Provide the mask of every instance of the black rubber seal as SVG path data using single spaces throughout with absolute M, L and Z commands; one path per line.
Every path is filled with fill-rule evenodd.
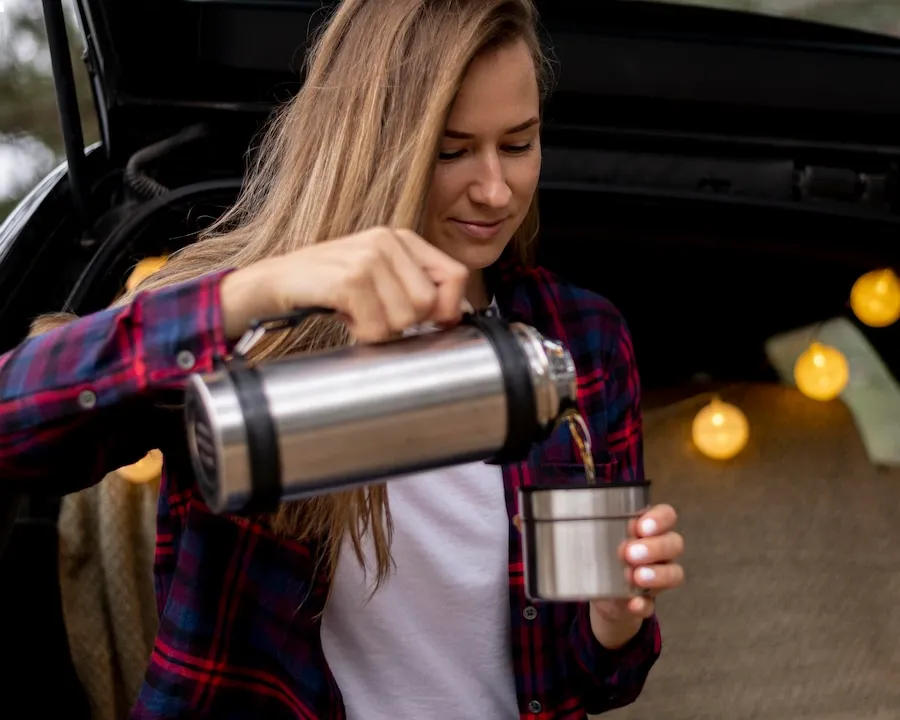
M 248 515 L 270 513 L 276 511 L 281 499 L 281 460 L 277 434 L 259 374 L 255 368 L 241 363 L 239 367 L 231 367 L 229 375 L 234 386 L 244 422 L 250 471 L 250 498 L 240 512 Z
M 538 435 L 533 383 L 527 358 L 511 331 L 508 323 L 494 314 L 468 316 L 465 321 L 479 329 L 491 343 L 500 361 L 503 377 L 507 409 L 507 435 L 503 447 L 486 463 L 496 465 L 521 462 L 526 459 Z

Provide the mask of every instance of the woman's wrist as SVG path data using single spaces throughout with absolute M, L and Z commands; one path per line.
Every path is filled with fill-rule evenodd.
M 621 616 L 609 617 L 607 613 L 603 613 L 592 603 L 590 607 L 590 620 L 592 632 L 599 643 L 608 650 L 617 650 L 624 646 L 638 634 L 643 623 L 643 618 L 624 611 Z
M 278 295 L 271 267 L 268 260 L 264 260 L 247 267 L 230 272 L 222 279 L 219 288 L 224 330 L 226 337 L 232 341 L 239 339 L 254 319 L 278 314 L 282 311 L 278 306 Z

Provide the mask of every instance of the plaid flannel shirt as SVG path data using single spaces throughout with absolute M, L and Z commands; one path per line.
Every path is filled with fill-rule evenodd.
M 151 448 L 163 448 L 166 468 L 160 494 L 155 575 L 160 625 L 145 681 L 132 716 L 139 720 L 186 718 L 342 719 L 345 715 L 339 691 L 321 650 L 319 616 L 327 591 L 326 580 L 315 568 L 317 545 L 275 537 L 263 519 L 213 515 L 194 491 L 180 414 L 159 402 L 170 393 L 176 404 L 188 373 L 211 371 L 215 357 L 231 350 L 224 336 L 218 292 L 222 273 L 138 296 L 130 306 L 107 309 L 28 341 L 0 358 L 0 481 L 6 491 L 25 491 L 39 479 L 41 490 L 76 491 L 99 481 L 110 470 L 135 461 Z M 503 316 L 529 324 L 567 345 L 577 366 L 579 407 L 592 431 L 598 479 L 643 480 L 642 439 L 639 381 L 627 326 L 617 310 L 605 299 L 566 283 L 547 272 L 507 263 L 499 268 L 496 295 Z M 599 645 L 591 630 L 587 603 L 530 603 L 524 595 L 522 552 L 519 532 L 509 523 L 509 594 L 512 650 L 521 719 L 554 720 L 582 718 L 633 702 L 662 648 L 657 618 L 650 618 L 627 646 L 612 652 Z M 541 481 L 585 483 L 569 433 L 562 427 L 522 463 L 503 467 L 509 516 L 517 513 L 517 487 Z

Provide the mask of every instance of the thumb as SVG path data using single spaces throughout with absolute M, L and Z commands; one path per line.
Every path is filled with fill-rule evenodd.
M 520 533 L 522 532 L 522 524 L 520 515 L 516 514 L 512 519 L 513 524 Z

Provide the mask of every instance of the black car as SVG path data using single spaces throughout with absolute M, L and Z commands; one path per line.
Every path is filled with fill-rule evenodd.
M 540 262 L 612 299 L 629 319 L 646 388 L 683 387 L 691 383 L 774 378 L 762 346 L 769 335 L 844 312 L 853 280 L 866 271 L 900 263 L 900 39 L 827 25 L 702 7 L 630 0 L 549 0 L 538 4 L 557 59 L 557 88 L 545 112 Z M 101 133 L 100 143 L 84 149 L 60 0 L 44 0 L 68 163 L 49 174 L 0 226 L 0 353 L 22 341 L 33 317 L 61 309 L 87 314 L 113 302 L 136 260 L 168 254 L 187 243 L 235 200 L 248 154 L 274 104 L 289 98 L 301 83 L 305 38 L 327 16 L 328 2 L 314 0 L 77 0 Z M 0 569 L 1 643 L 17 669 L 3 679 L 3 698 L 29 697 L 29 714 L 87 711 L 67 658 L 55 580 L 54 499 L 37 486 L 31 498 L 1 496 L 0 548 L 13 529 Z M 900 366 L 900 337 L 896 326 L 871 336 L 895 374 Z
M 894 87 L 900 66 L 900 40 L 841 28 L 752 14 L 634 0 L 538 2 L 555 51 L 559 79 L 546 116 L 544 172 L 541 187 L 543 263 L 612 298 L 631 321 L 646 384 L 680 384 L 700 371 L 721 379 L 758 373 L 762 359 L 760 337 L 843 309 L 851 284 L 861 272 L 897 263 L 896 229 L 900 216 L 900 99 Z M 42 180 L 0 228 L 0 352 L 17 344 L 35 315 L 64 307 L 85 314 L 113 300 L 135 260 L 176 250 L 229 204 L 240 186 L 247 152 L 273 104 L 290 97 L 301 81 L 306 36 L 326 17 L 329 3 L 318 0 L 78 0 L 86 42 L 85 61 L 92 78 L 102 141 L 84 152 L 65 40 L 59 2 L 46 2 L 62 124 L 69 161 Z

